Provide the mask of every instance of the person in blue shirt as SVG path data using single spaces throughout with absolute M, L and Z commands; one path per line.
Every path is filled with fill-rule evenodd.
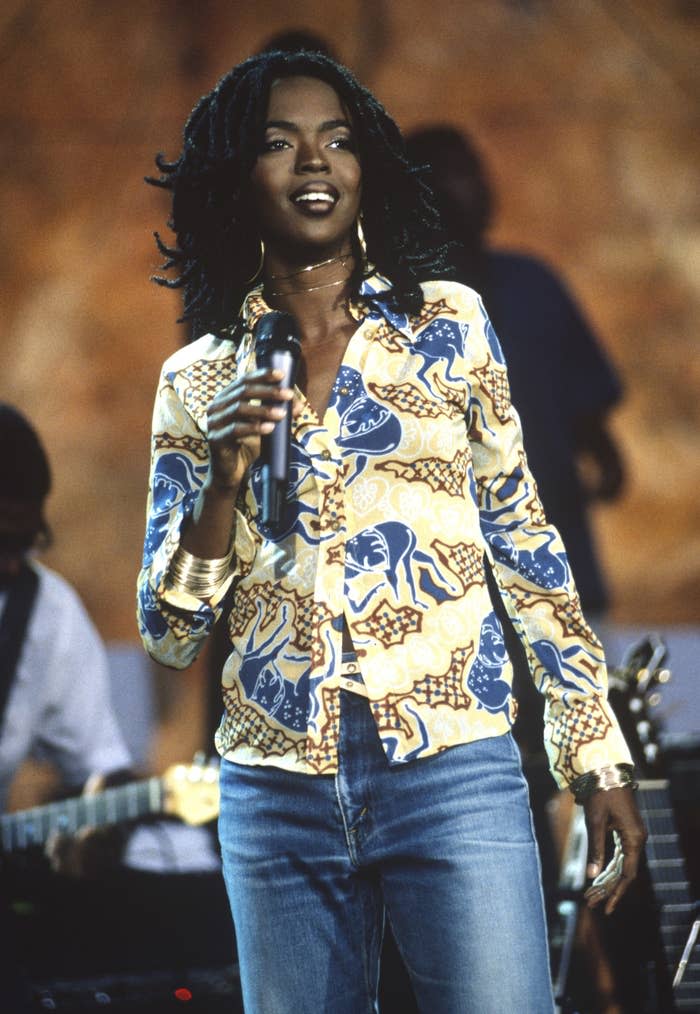
M 611 501 L 621 494 L 624 484 L 624 461 L 609 425 L 609 414 L 622 398 L 622 384 L 586 317 L 559 275 L 540 259 L 529 254 L 492 247 L 487 240 L 496 200 L 484 161 L 469 135 L 450 126 L 437 125 L 420 128 L 407 135 L 407 148 L 414 162 L 430 166 L 429 178 L 448 234 L 454 244 L 452 256 L 459 280 L 480 292 L 507 360 L 512 399 L 521 419 L 528 458 L 548 520 L 561 532 L 585 614 L 594 627 L 609 606 L 609 592 L 591 529 L 590 506 L 597 501 Z

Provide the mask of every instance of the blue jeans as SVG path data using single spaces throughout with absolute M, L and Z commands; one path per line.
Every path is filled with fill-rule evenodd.
M 222 762 L 220 832 L 224 874 L 235 926 L 245 1014 L 369 1014 L 376 1011 L 380 947 L 386 912 L 422 1013 L 437 1014 L 551 1014 L 553 1007 L 539 862 L 518 750 L 509 734 L 454 747 L 432 757 L 390 768 L 383 752 L 366 698 L 341 690 L 339 770 L 337 776 L 313 776 Z

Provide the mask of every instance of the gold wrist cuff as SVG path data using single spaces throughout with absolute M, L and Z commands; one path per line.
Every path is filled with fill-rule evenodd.
M 208 598 L 217 592 L 229 573 L 234 554 L 232 547 L 224 558 L 208 559 L 198 558 L 179 545 L 170 562 L 165 580 L 168 587 L 185 592 L 202 599 Z

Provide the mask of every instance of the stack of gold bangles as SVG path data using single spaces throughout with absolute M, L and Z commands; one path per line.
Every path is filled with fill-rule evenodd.
M 615 788 L 628 786 L 635 790 L 639 785 L 634 778 L 634 765 L 626 763 L 620 763 L 613 765 L 607 765 L 583 774 L 577 778 L 568 787 L 573 794 L 576 803 L 582 804 L 595 792 L 600 790 L 605 791 Z
M 170 562 L 166 579 L 168 586 L 176 590 L 185 592 L 202 599 L 208 598 L 218 591 L 221 585 L 228 575 L 233 555 L 233 546 L 225 557 L 213 559 L 198 558 L 185 550 L 182 546 L 178 546 Z

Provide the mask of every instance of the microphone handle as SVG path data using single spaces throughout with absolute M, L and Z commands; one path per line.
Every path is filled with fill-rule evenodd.
M 273 531 L 279 530 L 283 518 L 286 489 L 286 482 L 273 478 L 269 475 L 269 466 L 264 464 L 262 474 L 262 494 L 261 517 L 262 523 Z
M 275 530 L 281 524 L 289 470 L 289 454 L 291 438 L 291 402 L 283 403 L 286 410 L 283 418 L 276 422 L 273 430 L 262 438 L 261 447 L 261 456 L 264 463 L 262 469 L 262 522 Z M 296 372 L 297 360 L 286 350 L 271 350 L 266 358 L 270 368 L 281 370 L 284 374 L 279 387 L 293 387 Z

